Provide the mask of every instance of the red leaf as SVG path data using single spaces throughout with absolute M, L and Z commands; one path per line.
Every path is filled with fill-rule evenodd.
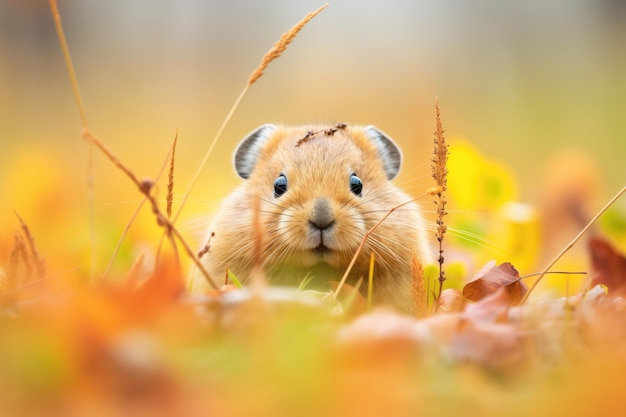
M 591 237 L 588 244 L 591 256 L 593 271 L 592 286 L 600 284 L 606 285 L 610 292 L 623 291 L 626 289 L 626 257 L 618 252 L 605 240 L 599 237 Z
M 496 267 L 493 266 L 496 262 L 490 262 L 477 273 L 471 282 L 465 285 L 463 289 L 463 295 L 468 299 L 472 301 L 478 301 L 504 287 L 509 295 L 511 305 L 517 305 L 528 290 L 527 286 L 520 280 L 518 271 L 509 263 L 504 263 Z

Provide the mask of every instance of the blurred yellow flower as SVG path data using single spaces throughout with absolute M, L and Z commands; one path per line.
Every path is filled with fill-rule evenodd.
M 449 170 L 448 193 L 450 201 L 450 226 L 451 234 L 457 237 L 454 242 L 473 252 L 478 267 L 492 259 L 496 259 L 500 262 L 512 262 L 523 274 L 536 266 L 540 248 L 540 232 L 538 216 L 534 207 L 519 202 L 517 181 L 512 173 L 504 164 L 486 157 L 470 142 L 462 138 L 456 138 L 451 141 L 448 165 Z

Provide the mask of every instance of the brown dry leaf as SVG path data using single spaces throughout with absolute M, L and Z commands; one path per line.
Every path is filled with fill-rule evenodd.
M 465 285 L 463 289 L 463 295 L 468 299 L 472 301 L 478 301 L 504 287 L 509 294 L 511 305 L 517 305 L 524 296 L 528 290 L 527 285 L 520 280 L 518 271 L 508 262 L 495 266 L 495 262 L 492 261 L 484 266 L 474 277 L 471 282 Z
M 590 253 L 593 270 L 593 276 L 591 284 L 592 287 L 599 284 L 606 285 L 610 292 L 622 291 L 626 290 L 626 257 L 622 254 L 616 251 L 605 239 L 598 237 L 591 237 L 588 244 Z
M 463 316 L 474 321 L 489 322 L 501 322 L 506 321 L 508 311 L 511 305 L 511 293 L 504 287 L 500 287 L 493 293 L 483 298 L 478 303 L 471 303 L 466 306 Z
M 534 356 L 532 340 L 532 334 L 521 330 L 512 324 L 492 323 L 466 320 L 459 327 L 448 350 L 453 359 L 460 361 L 466 361 L 477 364 L 493 370 L 508 372 L 527 368 Z
M 518 297 L 516 303 L 521 298 L 519 293 L 512 292 L 505 281 L 520 282 L 513 277 L 511 270 L 517 275 L 517 271 L 509 264 L 503 264 L 498 267 L 482 268 L 486 275 L 476 274 L 485 277 L 502 275 L 497 283 L 503 280 L 504 284 L 498 287 L 491 281 L 489 285 L 494 285 L 495 291 L 485 296 L 475 303 L 469 303 L 461 315 L 461 319 L 448 348 L 451 355 L 455 360 L 466 361 L 494 370 L 509 373 L 524 368 L 530 365 L 535 353 L 532 333 L 525 331 L 508 321 L 508 313 L 512 303 L 512 297 Z

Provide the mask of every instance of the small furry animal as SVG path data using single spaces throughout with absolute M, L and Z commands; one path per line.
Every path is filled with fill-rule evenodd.
M 234 165 L 238 175 L 246 181 L 224 200 L 210 227 L 211 241 L 201 260 L 213 277 L 223 277 L 227 267 L 241 280 L 247 279 L 253 267 L 255 242 L 254 207 L 257 200 L 257 231 L 260 222 L 262 234 L 262 267 L 270 284 L 296 286 L 308 276 L 314 277 L 307 288 L 328 289 L 328 282 L 340 280 L 366 233 L 392 208 L 411 199 L 390 182 L 398 174 L 401 164 L 401 150 L 388 136 L 373 126 L 303 126 L 291 127 L 266 124 L 251 132 L 239 145 L 234 154 Z M 373 298 L 375 303 L 389 305 L 403 311 L 411 310 L 410 267 L 413 250 L 423 261 L 430 258 L 423 217 L 417 204 L 411 203 L 395 211 L 370 235 L 349 276 L 348 282 L 353 284 L 360 278 L 368 277 L 370 254 L 375 251 Z M 193 291 L 207 289 L 205 279 L 197 273 L 192 282 Z

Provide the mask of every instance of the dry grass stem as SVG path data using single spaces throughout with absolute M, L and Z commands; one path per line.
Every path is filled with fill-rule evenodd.
M 89 126 L 84 105 L 72 59 L 63 29 L 60 15 L 57 5 L 56 0 L 49 0 L 51 11 L 59 41 L 62 51 L 75 98 L 81 119 L 83 128 L 88 129 Z M 91 268 L 90 275 L 92 279 L 95 277 L 96 265 L 96 238 L 94 198 L 93 161 L 93 145 L 89 144 L 87 163 L 87 176 L 88 198 L 90 230 L 91 258 Z
M 121 246 L 127 235 L 132 225 L 136 219 L 143 206 L 148 200 L 145 195 L 133 213 L 131 217 L 127 223 L 118 240 L 104 272 L 102 278 L 104 280 L 109 276 L 111 269 L 119 253 Z
M 171 233 L 167 234 L 168 239 L 170 242 L 171 249 L 172 249 L 176 267 L 179 274 L 181 273 L 182 269 L 180 261 L 180 256 L 178 251 L 178 247 L 176 243 L 176 241 Z M 158 260 L 155 266 L 155 270 L 158 265 Z M 160 259 L 158 256 L 156 260 Z
M 60 14 L 57 5 L 56 0 L 49 0 L 49 2 L 57 33 L 62 51 L 75 98 L 82 122 L 83 128 L 88 128 L 88 123 L 84 106 L 76 74 L 71 57 L 69 49 L 63 29 Z
M 445 141 L 444 132 L 441 121 L 439 103 L 437 98 L 435 99 L 436 121 L 436 126 L 434 134 L 434 144 L 433 157 L 431 161 L 432 175 L 439 189 L 435 203 L 437 206 L 437 224 L 436 237 L 439 244 L 439 254 L 438 258 L 439 268 L 439 295 L 442 292 L 445 279 L 445 273 L 443 268 L 444 260 L 444 255 L 443 242 L 447 228 L 443 217 L 448 214 L 445 208 L 447 202 L 444 194 L 447 189 L 447 162 L 449 151 L 449 146 Z
M 45 260 L 39 255 L 35 245 L 35 241 L 28 227 L 24 221 L 17 212 L 13 212 L 19 221 L 22 232 L 27 244 L 26 246 L 28 249 L 28 257 L 27 261 L 28 263 L 32 262 L 37 273 L 38 278 L 41 279 L 45 278 L 46 274 L 46 269 Z
M 573 247 L 576 242 L 588 231 L 604 212 L 622 196 L 626 191 L 626 185 L 589 221 L 586 225 L 559 253 L 545 268 L 521 300 L 519 305 L 523 305 L 527 300 L 532 292 L 534 290 L 541 280 L 562 256 Z
M 162 213 L 158 206 L 157 200 L 151 193 L 155 181 L 149 179 L 139 180 L 132 171 L 121 162 L 108 148 L 103 142 L 88 129 L 83 129 L 82 134 L 84 138 L 92 143 L 117 167 L 129 177 L 151 204 L 152 210 L 159 225 L 164 228 L 168 236 L 174 236 L 178 242 L 182 245 L 186 253 L 214 289 L 219 289 L 206 269 L 197 258 L 192 250 L 167 216 Z M 175 242 L 172 239 L 173 247 Z
M 137 217 L 143 206 L 148 200 L 148 199 L 145 195 L 133 213 L 131 217 L 127 223 L 120 237 L 110 258 L 105 271 L 103 275 L 103 279 L 105 279 L 109 276 L 111 268 L 121 248 L 121 246 L 131 227 Z M 168 151 L 164 160 L 155 178 L 155 182 L 159 180 L 163 173 L 170 157 L 172 150 Z
M 404 206 L 414 202 L 420 199 L 429 194 L 430 193 L 426 192 L 408 201 L 398 205 L 392 208 L 365 234 L 361 242 L 357 248 L 353 256 L 351 261 L 348 266 L 334 292 L 333 291 L 333 296 L 336 298 L 347 279 L 353 267 L 365 244 L 373 232 L 396 210 Z
M 417 317 L 423 317 L 427 315 L 428 311 L 428 295 L 426 290 L 423 266 L 417 254 L 416 250 L 414 250 L 412 255 L 411 266 L 411 291 L 413 302 L 413 308 L 414 312 Z
M 174 187 L 174 178 L 175 160 L 175 156 L 176 148 L 178 140 L 178 130 L 177 130 L 172 146 L 171 151 L 170 166 L 168 174 L 167 199 L 167 203 L 166 212 L 168 217 L 171 218 L 172 212 L 172 208 L 174 193 L 173 195 Z
M 305 25 L 322 11 L 329 6 L 326 4 L 316 10 L 308 14 L 300 21 L 289 30 L 282 35 L 282 36 L 263 57 L 258 67 L 253 71 L 248 80 L 247 86 L 252 86 L 263 74 L 269 64 L 274 60 L 280 57 L 282 53 L 286 50 L 288 46 L 295 38 Z
M 145 254 L 142 253 L 133 264 L 127 276 L 126 281 L 129 285 L 134 286 L 138 285 L 142 277 L 141 273 L 144 264 Z
M 20 233 L 16 231 L 14 238 L 14 243 L 10 253 L 6 271 L 7 281 L 5 290 L 7 292 L 16 288 L 21 284 L 19 275 L 18 274 L 18 268 L 20 261 L 24 264 L 26 271 L 26 277 L 30 275 L 32 269 L 30 264 L 28 255 L 24 241 L 24 239 Z
M 372 305 L 373 295 L 373 285 L 374 285 L 373 281 L 374 273 L 375 257 L 375 253 L 373 250 L 370 257 L 368 280 L 367 305 L 368 309 L 371 309 Z
M 328 3 L 314 12 L 310 13 L 290 30 L 284 34 L 278 42 L 265 54 L 260 65 L 254 70 L 246 84 L 226 116 L 212 140 L 189 184 L 189 185 L 182 198 L 181 203 L 172 220 L 174 224 L 180 215 L 193 190 L 217 143 L 249 88 L 262 76 L 263 72 L 272 60 L 276 59 L 285 50 L 287 46 L 295 37 L 305 24 L 328 6 Z M 276 51 L 277 45 L 283 45 L 282 49 L 276 56 Z M 270 60 L 269 56 L 273 56 Z

